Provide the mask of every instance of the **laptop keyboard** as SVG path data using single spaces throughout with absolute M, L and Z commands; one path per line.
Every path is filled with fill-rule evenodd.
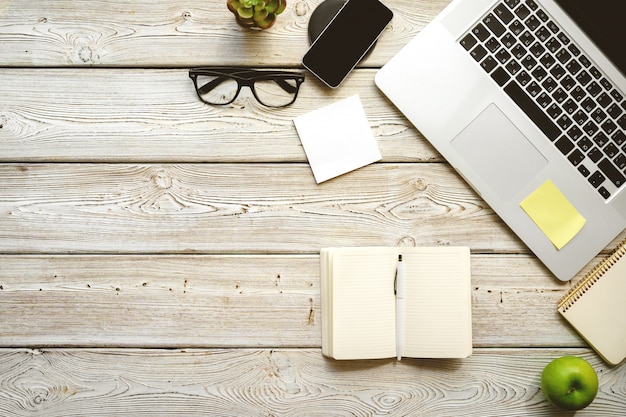
M 626 183 L 626 101 L 623 96 L 578 46 L 548 15 L 534 0 L 501 0 L 461 38 L 460 44 L 554 144 L 557 148 L 606 200 Z

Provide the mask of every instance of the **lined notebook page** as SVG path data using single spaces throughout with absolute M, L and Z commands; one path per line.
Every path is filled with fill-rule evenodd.
M 559 311 L 608 363 L 615 365 L 621 362 L 626 356 L 626 303 L 624 299 L 626 295 L 626 258 L 621 258 L 591 285 L 585 291 L 581 291 L 582 295 L 567 308 L 560 308 Z
M 471 320 L 471 285 L 469 249 L 461 247 L 441 247 L 427 248 L 402 249 L 405 272 L 405 293 L 403 331 L 403 356 L 437 358 L 457 358 L 470 356 L 472 347 Z
M 391 357 L 395 356 L 395 304 L 394 285 L 397 256 L 397 250 L 384 248 L 365 248 L 355 253 L 339 250 L 332 256 L 332 277 L 339 277 L 332 284 L 332 304 L 333 324 L 332 333 L 333 357 L 337 359 L 366 359 Z

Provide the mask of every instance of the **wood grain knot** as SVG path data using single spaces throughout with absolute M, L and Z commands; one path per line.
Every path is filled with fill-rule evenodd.
M 412 179 L 411 184 L 416 191 L 420 191 L 421 192 L 425 191 L 428 187 L 428 185 L 427 181 L 422 178 L 418 178 L 418 179 L 413 180 Z
M 309 8 L 308 4 L 304 1 L 298 1 L 295 5 L 295 12 L 297 16 L 304 16 L 308 13 Z
M 408 398 L 406 396 L 399 393 L 385 393 L 377 396 L 373 398 L 374 402 L 378 405 L 380 409 L 389 411 L 394 409 L 399 406 L 399 405 Z
M 97 35 L 74 34 L 68 38 L 71 49 L 71 54 L 70 58 L 73 64 L 97 64 L 100 60 L 97 44 Z
M 173 182 L 172 177 L 168 171 L 161 169 L 157 171 L 152 175 L 152 181 L 157 187 L 165 190 L 171 188 Z
M 415 247 L 416 245 L 416 241 L 413 237 L 409 236 L 404 236 L 397 242 L 397 246 L 402 247 Z

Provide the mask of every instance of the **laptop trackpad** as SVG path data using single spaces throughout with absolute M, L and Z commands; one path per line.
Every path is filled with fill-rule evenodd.
M 508 200 L 513 196 L 537 174 L 549 161 L 540 153 L 502 112 L 495 104 L 491 104 L 451 141 L 451 145 L 491 189 L 504 200 Z

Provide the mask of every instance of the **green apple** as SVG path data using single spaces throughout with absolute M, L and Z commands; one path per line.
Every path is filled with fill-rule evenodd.
M 581 358 L 573 356 L 563 356 L 552 361 L 544 368 L 541 378 L 541 388 L 546 398 L 555 406 L 567 410 L 579 410 L 589 405 L 594 399 L 598 391 L 598 377 L 592 366 L 585 360 Z

